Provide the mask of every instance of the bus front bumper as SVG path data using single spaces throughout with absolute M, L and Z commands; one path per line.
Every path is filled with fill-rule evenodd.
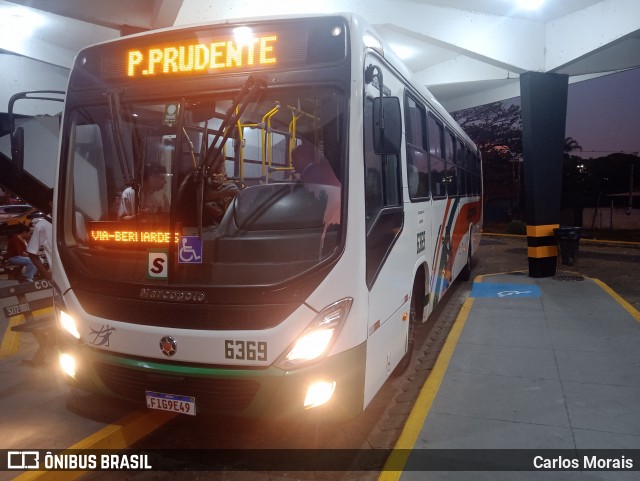
M 351 419 L 363 411 L 366 342 L 347 351 L 325 358 L 317 363 L 289 371 L 273 366 L 266 368 L 230 368 L 193 364 L 171 363 L 114 354 L 60 340 L 59 349 L 61 364 L 72 362 L 73 369 L 63 368 L 67 380 L 72 386 L 91 392 L 115 397 L 136 403 L 145 403 L 147 391 L 195 398 L 196 413 L 257 418 L 289 418 L 306 413 L 311 416 L 318 415 L 338 420 Z M 319 404 L 311 396 L 316 388 L 332 387 L 332 394 L 328 400 Z

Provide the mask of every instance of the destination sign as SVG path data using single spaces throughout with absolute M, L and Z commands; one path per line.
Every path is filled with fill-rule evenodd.
M 88 233 L 88 239 L 91 244 L 98 245 L 118 245 L 136 247 L 134 246 L 165 245 L 170 244 L 173 238 L 173 243 L 177 243 L 181 234 L 177 231 L 172 234 L 167 226 L 163 226 L 139 224 L 134 222 L 119 222 L 95 221 L 90 223 L 90 227 Z
M 206 40 L 177 42 L 170 44 L 148 46 L 142 49 L 131 49 L 126 52 L 127 58 L 127 76 L 133 78 L 147 76 L 154 76 L 197 73 L 255 67 L 256 66 L 276 66 L 278 62 L 278 53 L 279 47 L 278 36 L 274 34 L 263 34 L 256 36 L 249 35 L 241 39 L 232 36 Z
M 344 62 L 348 55 L 348 28 L 344 18 L 325 16 L 313 18 L 295 18 L 278 20 L 253 21 L 240 24 L 201 25 L 148 32 L 90 46 L 79 52 L 69 80 L 69 90 L 100 89 L 117 85 L 129 85 L 133 87 L 167 81 L 204 78 L 208 75 L 223 77 L 246 73 L 256 73 L 275 70 L 285 72 L 304 67 L 336 66 Z
M 154 81 L 197 79 L 210 75 L 223 77 L 246 73 L 256 73 L 275 70 L 287 72 L 297 68 L 337 65 L 345 60 L 348 54 L 348 32 L 345 20 L 339 17 L 324 17 L 257 21 L 238 24 L 203 25 L 155 31 L 102 43 L 88 47 L 79 52 L 70 78 L 69 87 L 71 91 L 78 89 L 98 89 L 118 85 L 153 85 Z

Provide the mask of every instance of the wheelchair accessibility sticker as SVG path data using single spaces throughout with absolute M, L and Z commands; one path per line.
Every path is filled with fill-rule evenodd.
M 471 297 L 478 298 L 536 298 L 541 296 L 541 292 L 539 286 L 535 285 L 517 284 L 509 284 L 483 283 L 474 283 L 471 293 Z
M 202 263 L 202 240 L 197 236 L 181 236 L 178 252 L 178 263 Z

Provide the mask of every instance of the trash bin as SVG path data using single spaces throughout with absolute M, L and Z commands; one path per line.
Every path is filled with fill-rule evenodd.
M 559 265 L 567 266 L 575 268 L 578 264 L 579 242 L 581 235 L 581 228 L 577 227 L 559 227 L 554 230 L 558 246 L 558 255 Z

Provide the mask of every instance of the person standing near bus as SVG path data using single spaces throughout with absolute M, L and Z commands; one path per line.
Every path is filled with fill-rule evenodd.
M 20 281 L 32 282 L 37 269 L 27 252 L 27 240 L 29 235 L 30 229 L 27 225 L 19 224 L 17 228 L 17 232 L 8 239 L 6 258 L 9 264 L 21 266 L 25 267 L 25 272 L 24 277 L 20 277 Z
M 43 264 L 39 254 L 41 248 L 44 252 L 49 267 L 52 265 L 52 225 L 48 217 L 42 217 L 44 218 L 34 219 L 34 223 L 33 232 L 27 246 L 26 250 L 31 260 L 42 277 L 49 280 L 52 278 L 51 273 Z M 53 189 L 48 193 L 49 212 L 51 212 L 53 197 Z

